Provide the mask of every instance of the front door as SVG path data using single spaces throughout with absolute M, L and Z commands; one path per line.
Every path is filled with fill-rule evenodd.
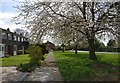
M 4 44 L 0 44 L 0 57 L 4 57 L 5 55 L 5 45 Z
M 24 46 L 22 46 L 22 51 L 23 49 L 22 54 L 24 54 Z
M 17 45 L 14 45 L 14 55 L 17 55 Z

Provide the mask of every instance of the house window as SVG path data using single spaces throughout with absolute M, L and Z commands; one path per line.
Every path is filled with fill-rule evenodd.
M 18 46 L 14 45 L 14 51 L 17 51 L 17 47 Z
M 23 38 L 21 38 L 21 39 L 23 43 Z
M 20 41 L 20 37 L 18 37 L 18 41 Z
M 4 47 L 2 45 L 2 51 L 4 51 Z
M 14 41 L 17 41 L 17 38 L 18 37 L 14 36 Z
M 5 47 L 5 53 L 7 53 L 8 49 L 7 44 Z
M 26 40 L 27 42 L 27 37 Z
M 12 35 L 10 34 L 8 34 L 8 39 L 11 40 L 12 40 Z
M 4 31 L 2 34 L 2 38 L 5 39 L 7 39 L 7 35 Z
M 1 50 L 1 44 L 0 46 L 0 52 Z

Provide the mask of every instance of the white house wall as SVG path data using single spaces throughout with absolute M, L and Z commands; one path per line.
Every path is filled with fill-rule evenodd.
M 0 27 L 0 44 L 2 44 L 2 29 Z
M 2 43 L 2 29 L 0 27 L 0 57 L 4 57 L 5 55 L 5 44 Z

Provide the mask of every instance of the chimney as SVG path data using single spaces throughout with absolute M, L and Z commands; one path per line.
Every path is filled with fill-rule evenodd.
M 9 30 L 11 29 L 7 28 L 8 31 L 11 31 Z

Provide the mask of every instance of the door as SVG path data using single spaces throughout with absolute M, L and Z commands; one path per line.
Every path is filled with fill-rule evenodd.
M 14 55 L 17 55 L 17 45 L 14 45 Z
M 5 55 L 5 45 L 4 44 L 0 44 L 0 57 L 4 57 Z
M 24 54 L 24 46 L 22 46 L 22 51 L 23 49 L 22 54 Z

